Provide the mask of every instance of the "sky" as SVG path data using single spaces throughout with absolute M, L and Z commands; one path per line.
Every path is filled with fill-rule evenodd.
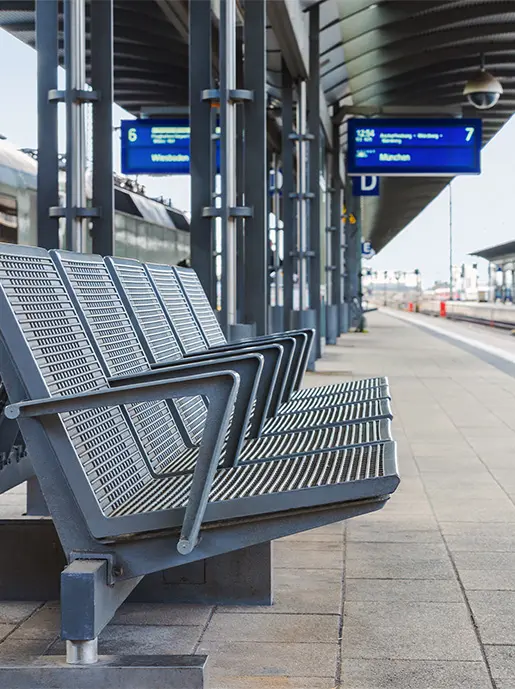
M 453 183 L 453 262 L 457 264 L 477 262 L 467 254 L 476 250 L 515 239 L 515 116 L 507 124 L 482 152 L 482 172 L 481 176 L 457 178 Z M 447 280 L 449 272 L 449 192 L 445 190 L 433 202 L 373 259 L 365 262 L 364 267 L 379 271 L 388 270 L 412 271 L 419 268 L 425 286 L 431 286 L 435 280 Z M 36 51 L 0 29 L 0 95 L 0 132 L 18 147 L 37 148 L 36 66 Z M 190 211 L 190 190 L 189 177 L 157 177 L 141 176 L 137 179 L 143 184 L 150 195 L 171 198 L 174 205 L 181 210 Z M 114 130 L 114 152 L 115 170 L 120 170 L 120 151 L 119 132 Z M 121 119 L 131 116 L 115 105 L 114 126 L 118 126 Z M 64 117 L 60 117 L 60 147 L 64 152 L 65 142 Z M 486 262 L 480 260 L 481 277 L 486 280 Z

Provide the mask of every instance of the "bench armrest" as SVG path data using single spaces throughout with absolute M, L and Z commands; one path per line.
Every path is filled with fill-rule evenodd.
M 257 407 L 260 401 L 256 399 L 261 382 L 261 378 L 265 363 L 263 356 L 255 353 L 239 355 L 232 357 L 226 355 L 222 358 L 190 363 L 183 360 L 172 366 L 162 365 L 158 368 L 125 376 L 118 376 L 109 379 L 109 384 L 115 387 L 132 383 L 152 382 L 158 380 L 165 380 L 170 381 L 185 375 L 202 375 L 209 372 L 214 373 L 230 370 L 236 372 L 240 377 L 240 384 L 234 409 L 234 413 L 225 445 L 224 466 L 232 466 L 236 461 L 245 438 L 246 431 L 250 421 L 254 399 Z M 185 427 L 178 410 L 180 425 Z
M 38 418 L 48 415 L 94 408 L 153 401 L 200 395 L 205 396 L 209 401 L 206 423 L 194 472 L 189 496 L 177 549 L 179 553 L 187 555 L 195 548 L 208 500 L 209 494 L 220 456 L 240 382 L 239 375 L 231 371 L 224 371 L 219 373 L 208 373 L 198 376 L 178 378 L 173 381 L 162 381 L 97 390 L 81 394 L 27 401 L 8 405 L 5 409 L 5 417 L 13 419 L 24 417 L 34 417 Z
M 280 395 L 275 404 L 273 414 L 277 411 L 280 404 L 289 400 L 292 394 L 300 385 L 307 366 L 314 331 L 292 331 L 288 333 L 278 333 L 221 345 L 210 348 L 211 352 L 235 351 L 245 348 L 260 348 L 264 346 L 273 344 L 283 346 L 285 350 L 285 357 L 290 361 L 287 372 L 283 371 L 284 383 Z

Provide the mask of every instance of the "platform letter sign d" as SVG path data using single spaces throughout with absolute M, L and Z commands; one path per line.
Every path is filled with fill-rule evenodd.
M 352 178 L 353 192 L 353 196 L 379 196 L 379 176 L 361 176 Z

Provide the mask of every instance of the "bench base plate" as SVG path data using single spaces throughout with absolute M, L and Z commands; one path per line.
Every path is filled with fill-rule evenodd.
M 128 600 L 135 602 L 254 605 L 268 605 L 273 603 L 272 544 L 268 542 L 160 572 L 146 576 L 133 592 Z M 60 574 L 67 564 L 51 518 L 0 519 L 0 552 L 10 554 L 5 558 L 0 558 L 0 600 L 37 601 L 58 599 L 60 595 Z
M 63 656 L 41 656 L 25 664 L 17 662 L 7 663 L 0 667 L 0 686 L 15 689 L 96 689 L 103 687 L 119 687 L 125 689 L 198 689 L 205 689 L 206 685 L 205 671 L 207 660 L 207 656 L 152 656 L 100 656 L 97 664 L 81 666 L 67 664 Z

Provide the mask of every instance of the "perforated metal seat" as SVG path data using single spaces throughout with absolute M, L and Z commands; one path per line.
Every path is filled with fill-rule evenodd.
M 228 343 L 221 329 L 198 277 L 193 269 L 173 266 L 173 270 L 176 275 L 191 308 L 206 340 L 209 347 L 214 347 Z M 335 385 L 322 386 L 305 389 L 299 389 L 292 391 L 289 401 L 304 400 L 322 396 L 354 392 L 378 387 L 383 388 L 389 384 L 385 377 L 380 377 L 340 383 Z M 173 291 L 171 280 L 165 281 L 166 274 L 160 274 L 162 289 L 166 289 L 168 293 Z M 359 401 L 364 401 L 375 398 L 363 396 Z M 281 413 L 290 413 L 283 410 L 285 405 L 282 406 Z M 175 296 L 175 302 L 179 298 Z
M 339 486 L 343 494 L 349 488 L 356 488 L 360 482 L 386 477 L 395 465 L 395 442 L 364 447 L 316 454 L 294 459 L 260 463 L 219 470 L 213 482 L 206 512 L 206 521 L 210 516 L 210 506 L 228 507 L 233 502 L 266 496 L 287 499 L 288 494 L 308 489 L 325 488 Z M 184 477 L 179 481 L 166 481 L 147 486 L 114 512 L 112 516 L 122 516 L 160 509 L 174 509 L 183 508 L 187 501 L 192 477 Z
M 376 378 L 360 379 L 347 381 L 339 383 L 322 386 L 318 386 L 307 388 L 302 388 L 294 392 L 291 397 L 291 401 L 295 401 L 308 398 L 329 395 L 333 395 L 361 390 L 368 390 L 372 388 L 389 387 L 388 377 L 374 377 Z
M 274 435 L 304 429 L 315 429 L 373 420 L 388 419 L 393 418 L 389 399 L 381 399 L 372 401 L 299 413 L 280 415 L 267 420 L 262 431 L 262 436 Z
M 79 315 L 107 374 L 137 374 L 151 369 L 111 275 L 101 257 L 65 252 L 50 252 Z M 228 458 L 222 452 L 222 462 L 239 464 L 267 459 L 278 459 L 351 446 L 375 443 L 391 440 L 390 421 L 384 420 L 366 424 L 288 433 L 269 439 L 248 440 L 239 455 Z M 135 408 L 128 406 L 129 417 L 141 438 L 144 447 L 150 446 L 147 452 L 154 473 L 192 471 L 198 458 L 198 448 L 187 449 L 168 407 L 164 402 Z M 138 275 L 145 285 L 146 273 L 135 273 L 130 264 L 122 263 L 122 268 L 130 273 L 130 293 L 126 295 L 128 300 L 137 299 L 136 310 L 142 302 L 147 306 L 152 302 L 143 286 L 138 287 Z M 160 343 L 165 338 L 173 340 L 174 334 L 162 322 L 160 333 Z M 177 406 L 177 413 L 181 419 L 187 405 Z M 153 342 L 144 340 L 145 348 L 151 349 Z M 142 332 L 145 321 L 139 326 Z M 205 405 L 202 409 L 205 417 Z
M 0 330 L 2 373 L 11 402 L 9 418 L 17 418 L 33 459 L 37 474 L 66 550 L 87 550 L 90 537 L 110 540 L 109 549 L 118 548 L 130 577 L 138 570 L 128 547 L 137 534 L 172 532 L 182 526 L 189 536 L 178 541 L 187 545 L 180 551 L 189 554 L 196 544 L 196 534 L 202 522 L 220 530 L 224 520 L 246 520 L 287 511 L 296 516 L 297 511 L 365 501 L 382 503 L 398 484 L 394 442 L 225 469 L 215 469 L 240 378 L 232 372 L 175 381 L 111 388 L 97 355 L 52 260 L 44 250 L 4 245 L 0 249 L 0 306 L 3 314 Z M 209 398 L 208 415 L 194 475 L 159 478 L 152 475 L 147 450 L 158 445 L 152 433 L 139 434 L 136 424 L 115 399 L 125 406 L 159 401 L 160 396 L 182 398 L 201 394 Z M 162 568 L 165 556 L 157 557 L 162 542 L 158 539 L 148 544 L 155 554 L 147 563 L 138 560 L 139 573 Z M 21 388 L 29 402 L 18 401 Z M 94 313 L 101 322 L 106 314 Z M 113 545 L 119 537 L 124 537 L 118 546 Z

